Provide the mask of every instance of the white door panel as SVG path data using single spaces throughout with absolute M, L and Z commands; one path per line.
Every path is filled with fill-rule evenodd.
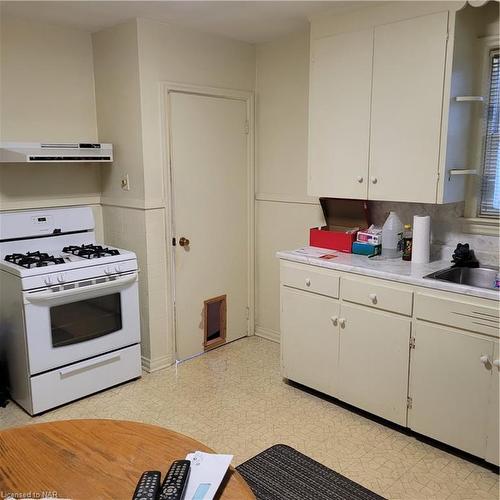
M 500 465 L 499 460 L 499 443 L 500 439 L 499 434 L 499 427 L 500 423 L 499 412 L 499 408 L 500 404 L 499 399 L 499 393 L 500 389 L 499 385 L 500 371 L 500 366 L 498 366 L 500 355 L 499 343 L 495 341 L 492 363 L 492 372 L 491 383 L 489 393 L 489 399 L 487 423 L 487 443 L 485 460 L 496 465 Z
M 309 110 L 309 153 L 308 194 L 315 196 L 325 196 L 343 198 L 367 198 L 369 134 L 373 39 L 373 29 L 350 33 L 344 33 L 312 41 Z
M 353 306 L 343 303 L 341 309 L 339 367 L 339 377 L 340 389 L 338 397 L 346 402 L 401 425 L 406 425 L 409 351 L 411 320 L 393 315 L 374 311 L 364 307 Z
M 281 325 L 282 361 L 286 378 L 331 395 L 335 392 L 338 356 L 338 324 L 339 302 L 331 298 L 282 286 L 281 293 L 282 306 Z
M 376 27 L 374 39 L 373 81 L 371 124 L 369 199 L 414 202 L 436 203 L 436 197 L 443 97 L 444 74 L 446 58 L 448 12 L 442 12 Z
M 410 394 L 413 401 L 409 416 L 409 427 L 415 431 L 456 447 L 480 457 L 484 457 L 486 448 L 486 429 L 488 401 L 491 373 L 491 366 L 481 363 L 481 356 L 487 356 L 491 361 L 493 353 L 493 342 L 485 338 L 463 332 L 418 321 L 415 330 L 415 339 L 416 345 L 412 352 L 410 383 Z
M 223 295 L 227 295 L 227 342 L 247 335 L 247 310 L 249 295 L 248 269 L 249 257 L 248 142 L 246 127 L 247 114 L 245 100 L 230 99 L 173 92 L 169 94 L 170 114 L 170 133 L 174 231 L 178 242 L 182 236 L 190 240 L 189 247 L 183 247 L 178 244 L 175 248 L 175 297 L 177 358 L 182 359 L 204 352 L 203 313 L 205 300 Z

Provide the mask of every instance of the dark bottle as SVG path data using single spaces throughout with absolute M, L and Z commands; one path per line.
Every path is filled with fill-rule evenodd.
M 411 261 L 412 251 L 412 234 L 411 225 L 409 224 L 405 224 L 404 226 L 403 243 L 403 250 L 402 259 L 406 261 Z

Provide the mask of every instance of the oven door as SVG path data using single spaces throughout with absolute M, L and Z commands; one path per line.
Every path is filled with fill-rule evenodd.
M 36 291 L 23 293 L 26 333 L 30 371 L 32 375 L 88 358 L 139 342 L 140 336 L 138 290 L 138 276 L 135 272 L 130 274 L 104 277 L 72 283 Z

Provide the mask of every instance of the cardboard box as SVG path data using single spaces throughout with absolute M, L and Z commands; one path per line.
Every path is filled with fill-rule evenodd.
M 320 202 L 325 219 L 326 225 L 322 227 L 311 228 L 309 245 L 317 247 L 336 250 L 347 253 L 352 253 L 352 245 L 356 240 L 357 232 L 361 229 L 367 229 L 370 225 L 370 220 L 367 200 L 342 199 L 326 198 L 320 198 Z

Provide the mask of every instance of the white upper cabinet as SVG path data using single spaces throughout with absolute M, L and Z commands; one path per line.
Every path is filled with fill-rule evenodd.
M 312 40 L 311 55 L 309 110 L 309 155 L 308 194 L 315 196 L 333 196 L 343 198 L 366 198 L 368 194 L 367 187 L 369 144 L 369 130 L 373 46 L 373 29 L 353 32 Z
M 423 6 L 408 2 L 409 6 L 386 6 L 363 9 L 332 21 L 317 21 L 312 23 L 309 119 L 308 193 L 314 196 L 428 203 L 449 203 L 463 200 L 465 193 L 465 173 L 481 169 L 478 160 L 471 161 L 477 125 L 471 102 L 455 100 L 457 96 L 478 95 L 478 60 L 482 58 L 477 42 L 492 21 L 482 7 L 466 7 L 456 12 L 457 4 L 426 2 Z
M 444 78 L 446 58 L 448 11 L 375 27 L 371 127 L 371 141 L 369 166 L 370 182 L 369 199 L 414 202 L 435 203 L 438 177 Z

